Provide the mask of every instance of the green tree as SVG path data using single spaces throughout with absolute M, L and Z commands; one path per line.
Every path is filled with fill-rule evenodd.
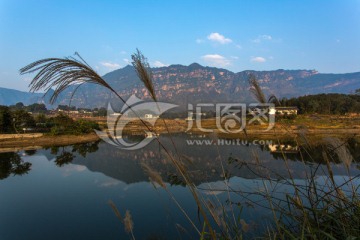
M 31 114 L 30 114 L 24 110 L 16 110 L 11 113 L 13 120 L 14 127 L 16 131 L 20 131 L 24 128 L 34 128 L 36 124 L 34 119 Z
M 14 109 L 23 109 L 24 108 L 24 104 L 21 102 L 17 102 L 19 103 L 16 103 L 14 107 L 16 108 Z
M 47 122 L 47 118 L 46 118 L 45 114 L 40 114 L 35 117 L 35 122 L 38 123 L 43 124 Z
M 93 114 L 93 116 L 105 116 L 107 115 L 107 111 L 106 108 L 102 107 L 99 109 L 95 108 Z
M 0 133 L 8 133 L 13 132 L 12 122 L 11 113 L 9 107 L 5 106 L 0 106 Z
M 36 103 L 32 104 L 26 107 L 26 109 L 28 112 L 39 113 L 45 113 L 47 112 L 47 108 L 46 108 L 45 104 L 41 104 Z

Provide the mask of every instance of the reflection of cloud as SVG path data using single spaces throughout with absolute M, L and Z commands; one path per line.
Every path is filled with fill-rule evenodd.
M 227 191 L 227 187 L 225 183 L 223 182 L 213 182 L 209 183 L 204 183 L 199 185 L 198 187 L 201 189 L 204 189 L 202 190 L 203 194 L 207 195 L 211 195 L 215 196 L 221 194 L 221 193 L 225 193 Z
M 203 60 L 208 63 L 212 66 L 220 67 L 224 67 L 230 65 L 231 63 L 228 59 L 218 54 L 208 54 L 208 55 L 201 56 Z
M 206 195 L 209 195 L 216 196 L 224 192 L 222 191 L 218 191 L 206 190 L 202 192 Z
M 80 165 L 71 164 L 67 164 L 67 165 L 61 167 L 61 169 L 62 169 L 64 173 L 63 176 L 66 177 L 71 175 L 71 173 L 76 172 L 82 172 L 86 170 L 87 169 L 86 166 Z
M 110 180 L 103 182 L 98 186 L 103 187 L 110 187 L 119 185 L 121 182 L 119 180 L 111 179 Z

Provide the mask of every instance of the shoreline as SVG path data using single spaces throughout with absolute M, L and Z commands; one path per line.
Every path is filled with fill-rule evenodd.
M 82 135 L 67 135 L 53 136 L 45 135 L 41 133 L 29 133 L 27 134 L 0 134 L 0 152 L 8 151 L 30 150 L 43 148 L 44 147 L 59 146 L 75 144 L 91 142 L 96 141 L 100 139 L 95 133 L 93 133 Z
M 82 135 L 68 135 L 52 136 L 39 133 L 28 133 L 26 134 L 0 134 L 0 152 L 4 152 L 35 149 L 39 149 L 44 147 L 57 146 L 85 143 L 100 140 L 100 138 L 97 134 L 93 133 Z M 300 129 L 291 128 L 287 129 L 275 127 L 275 128 L 269 131 L 265 132 L 264 129 L 256 128 L 246 129 L 247 136 L 244 132 L 236 133 L 222 133 L 217 130 L 214 131 L 218 137 L 227 138 L 255 138 L 272 137 L 276 139 L 294 137 L 301 135 L 318 136 L 324 137 L 325 136 L 351 136 L 355 137 L 360 136 L 360 128 L 336 128 Z M 208 135 L 212 133 L 203 133 L 197 129 L 192 129 L 188 133 L 195 135 Z M 182 129 L 174 129 L 169 132 L 173 134 L 186 132 Z M 161 130 L 157 133 L 164 134 L 168 133 Z

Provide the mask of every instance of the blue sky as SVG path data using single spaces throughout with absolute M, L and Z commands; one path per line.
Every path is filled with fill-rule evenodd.
M 0 87 L 27 90 L 31 75 L 20 76 L 17 71 L 26 64 L 42 58 L 71 56 L 76 51 L 101 74 L 126 66 L 134 51 L 139 48 L 149 60 L 152 67 L 173 64 L 182 64 L 186 65 L 197 62 L 203 65 L 221 67 L 237 72 L 250 69 L 257 70 L 294 69 L 314 69 L 326 73 L 360 72 L 360 1 L 351 0 L 295 1 L 291 0 L 265 1 L 252 1 L 179 0 L 157 0 L 88 1 L 46 0 L 0 0 Z

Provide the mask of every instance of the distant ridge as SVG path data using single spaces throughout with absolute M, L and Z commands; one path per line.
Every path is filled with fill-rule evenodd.
M 49 106 L 49 96 L 51 95 L 52 91 L 51 89 L 48 94 L 44 97 L 44 93 L 33 93 L 22 91 L 0 87 L 0 105 L 8 105 L 6 106 L 17 104 L 15 103 L 21 102 L 25 104 L 25 105 L 29 105 L 35 103 L 43 103 Z
M 360 87 L 360 72 L 339 74 L 320 73 L 315 70 L 287 70 L 281 69 L 270 71 L 259 71 L 247 70 L 235 73 L 226 69 L 203 66 L 197 63 L 193 63 L 188 66 L 176 64 L 165 67 L 152 68 L 155 89 L 159 100 L 173 103 L 185 106 L 189 103 L 210 102 L 250 102 L 254 101 L 249 92 L 248 76 L 251 73 L 255 75 L 264 91 L 275 95 L 280 98 L 285 97 L 295 97 L 303 95 L 322 93 L 343 93 L 348 94 L 353 92 Z M 132 66 L 128 65 L 123 68 L 108 73 L 103 76 L 106 81 L 121 95 L 126 98 L 133 94 L 141 98 L 145 99 L 149 97 L 148 93 L 138 78 Z M 105 107 L 109 101 L 118 104 L 118 100 L 109 92 L 100 86 L 87 84 L 89 85 L 83 85 L 77 90 L 71 103 L 79 107 Z M 4 88 L 0 88 L 0 104 L 7 105 L 21 101 L 25 104 L 42 101 L 42 94 L 36 94 L 23 92 Z M 68 104 L 74 88 L 70 88 L 59 97 L 59 104 Z

